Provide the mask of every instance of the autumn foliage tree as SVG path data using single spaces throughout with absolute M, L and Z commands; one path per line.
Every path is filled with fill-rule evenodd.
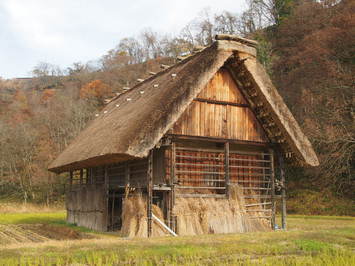
M 111 91 L 110 87 L 100 80 L 94 80 L 84 85 L 80 90 L 80 98 L 83 99 L 95 99 L 101 101 L 103 101 L 104 97 L 108 97 L 107 96 Z
M 290 16 L 285 19 L 270 38 L 275 52 L 273 63 L 273 76 L 289 106 L 314 144 L 321 161 L 321 166 L 316 169 L 310 169 L 302 175 L 318 188 L 329 188 L 341 195 L 345 194 L 350 195 L 355 190 L 354 183 L 355 126 L 353 109 L 355 61 L 355 1 L 327 2 L 301 1 L 294 9 Z

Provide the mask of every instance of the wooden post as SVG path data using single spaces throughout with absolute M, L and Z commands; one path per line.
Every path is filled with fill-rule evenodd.
M 152 208 L 153 188 L 153 151 L 152 149 L 149 153 L 148 160 L 147 180 L 147 233 L 148 237 L 151 237 L 152 233 Z
M 108 218 L 109 210 L 108 206 L 109 200 L 109 181 L 108 176 L 107 165 L 105 165 L 104 168 L 104 183 L 105 195 L 105 199 L 106 209 L 104 210 L 106 213 L 106 220 L 105 218 L 106 223 L 104 229 L 104 231 L 108 231 L 109 216 Z
M 105 188 L 108 192 L 109 186 L 109 181 L 107 165 L 105 165 L 104 168 L 104 180 Z
M 229 142 L 226 142 L 224 145 L 224 154 L 225 160 L 224 164 L 225 176 L 225 190 L 226 196 L 229 200 L 230 196 L 230 180 L 229 163 Z
M 279 153 L 278 160 L 279 158 L 279 164 L 281 187 L 281 196 L 282 214 L 281 221 L 283 230 L 286 230 L 286 192 L 285 175 L 284 166 L 284 162 L 283 158 L 282 153 Z
M 69 186 L 69 191 L 72 191 L 73 179 L 73 171 L 70 171 Z
M 89 182 L 89 168 L 86 168 L 85 175 L 85 184 L 86 186 Z
M 175 232 L 176 232 L 176 222 L 173 210 L 174 210 L 175 202 L 175 193 L 176 173 L 176 144 L 174 141 L 171 146 L 171 171 L 170 175 L 171 181 L 170 179 L 171 185 L 171 189 L 170 196 L 171 194 L 170 201 L 170 222 L 171 224 L 169 225 L 171 229 Z
M 90 186 L 93 182 L 92 181 L 92 174 L 93 176 L 92 172 L 92 168 L 89 168 L 88 171 L 88 175 L 87 184 L 90 184 Z
M 274 154 L 273 150 L 270 149 L 269 151 L 270 155 L 271 178 L 271 201 L 272 205 L 271 222 L 271 226 L 274 231 L 276 223 L 275 220 L 276 205 L 275 198 L 275 180 L 274 161 Z
M 83 169 L 80 169 L 80 185 L 83 185 Z
M 112 197 L 111 212 L 111 231 L 115 230 L 114 229 L 114 215 L 115 199 L 115 192 L 113 189 Z
M 130 181 L 130 171 L 129 162 L 126 162 L 125 165 L 125 186 L 128 187 L 129 187 Z

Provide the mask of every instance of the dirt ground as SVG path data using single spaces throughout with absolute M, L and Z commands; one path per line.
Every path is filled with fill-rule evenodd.
M 93 236 L 85 233 L 79 232 L 67 227 L 47 224 L 20 224 L 16 225 L 0 225 L 0 245 L 4 245 L 17 243 L 32 242 L 43 242 L 51 240 L 70 240 L 87 239 L 94 238 Z

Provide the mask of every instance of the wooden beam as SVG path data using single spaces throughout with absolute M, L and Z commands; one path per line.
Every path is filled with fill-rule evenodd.
M 72 191 L 73 179 L 73 171 L 70 171 L 69 176 L 70 174 L 69 181 L 69 191 Z
M 242 104 L 233 102 L 223 101 L 208 99 L 199 98 L 195 98 L 194 101 L 203 102 L 212 104 L 223 105 L 227 105 L 239 107 L 251 107 L 247 104 Z
M 178 170 L 177 173 L 190 174 L 204 174 L 221 175 L 225 175 L 225 173 L 224 172 L 220 172 L 204 171 L 194 171 L 188 170 L 184 171 L 182 170 Z M 266 176 L 270 176 L 270 174 L 266 174 L 260 173 L 259 174 L 255 173 L 238 173 L 238 176 L 245 176 L 249 177 L 254 176 L 259 176 L 261 177 Z
M 85 180 L 85 184 L 88 184 L 89 182 L 90 174 L 89 170 L 90 172 L 90 168 L 86 168 L 85 175 L 86 175 Z
M 176 231 L 176 221 L 173 210 L 174 210 L 175 202 L 175 197 L 176 197 L 175 193 L 176 173 L 176 143 L 174 142 L 172 142 L 171 147 L 171 156 L 170 175 L 170 184 L 171 188 L 170 195 L 170 221 L 170 226 L 169 226 L 175 233 Z
M 130 179 L 130 169 L 129 164 L 127 161 L 125 164 L 125 186 L 129 187 Z
M 106 208 L 104 213 L 105 213 L 106 218 L 105 220 L 106 224 L 105 224 L 103 229 L 104 231 L 108 231 L 110 229 L 108 228 L 109 222 L 109 216 L 108 218 L 109 210 L 108 206 L 109 202 L 109 184 L 108 171 L 108 167 L 106 164 L 104 167 L 104 182 L 105 196 L 105 200 Z
M 221 187 L 207 186 L 176 186 L 176 188 L 181 189 L 204 189 L 223 190 L 221 189 L 225 190 L 225 187 Z M 199 180 L 200 184 L 201 183 L 205 180 Z M 211 182 L 213 182 L 212 180 Z
M 239 180 L 237 181 L 232 181 L 231 183 L 235 184 L 240 183 L 260 183 L 265 184 L 263 183 L 267 184 L 272 182 L 269 180 Z
M 114 229 L 114 215 L 115 199 L 115 192 L 113 189 L 112 193 L 112 197 L 111 212 L 111 231 L 115 230 Z
M 275 180 L 274 161 L 274 156 L 273 151 L 271 148 L 269 151 L 271 155 L 270 154 L 270 158 L 271 162 L 270 161 L 271 169 L 271 200 L 272 204 L 271 209 L 272 209 L 271 226 L 274 231 L 275 227 L 275 223 L 276 225 L 275 217 L 276 209 L 275 190 Z
M 245 195 L 244 198 L 247 199 L 272 199 L 272 195 Z M 274 199 L 276 198 L 275 196 Z
M 224 159 L 225 159 L 224 163 L 225 181 L 225 190 L 226 196 L 229 200 L 230 196 L 230 177 L 229 154 L 230 147 L 229 146 L 229 142 L 226 142 L 224 145 Z
M 147 233 L 148 237 L 151 237 L 152 235 L 152 208 L 153 188 L 153 151 L 152 149 L 149 153 L 148 158 L 147 181 L 147 228 Z
M 270 205 L 273 203 L 271 202 L 262 202 L 264 203 L 260 203 L 246 204 L 243 206 L 247 207 L 259 206 L 264 205 Z
M 217 34 L 215 37 L 216 40 L 229 40 L 239 42 L 253 47 L 257 47 L 258 43 L 257 41 L 249 39 L 244 38 L 237 35 L 227 34 Z
M 279 161 L 279 167 L 281 183 L 281 196 L 282 214 L 281 219 L 282 229 L 285 230 L 286 230 L 286 189 L 285 179 L 284 162 L 283 157 L 281 153 L 280 152 L 278 157 Z
M 202 194 L 193 193 L 189 194 L 177 194 L 176 197 L 185 198 L 226 198 L 226 195 L 222 194 Z
M 233 139 L 217 138 L 200 136 L 182 135 L 173 134 L 169 134 L 170 137 L 174 140 L 196 140 L 213 142 L 224 143 L 228 141 L 231 144 L 250 145 L 252 145 L 264 147 L 268 147 L 270 143 L 265 142 L 261 142 L 249 141 Z
M 245 44 L 239 42 L 224 40 L 218 40 L 216 41 L 217 49 L 220 50 L 228 51 L 232 52 L 236 52 L 236 51 L 245 53 L 250 55 L 254 57 L 256 57 L 256 50 L 255 48 Z
M 84 184 L 83 183 L 83 169 L 80 169 L 80 185 Z
M 162 186 L 154 185 L 153 188 L 153 190 L 164 191 L 171 191 L 171 187 L 166 186 Z

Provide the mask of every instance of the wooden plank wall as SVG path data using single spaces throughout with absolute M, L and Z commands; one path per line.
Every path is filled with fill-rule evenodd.
M 87 185 L 76 186 L 73 190 L 68 192 L 66 198 L 67 218 L 67 222 L 99 231 L 106 231 L 106 222 L 107 208 L 105 198 L 105 190 L 104 185 L 95 185 L 85 184 Z
M 228 139 L 234 139 L 250 141 L 264 142 L 268 141 L 264 131 L 238 88 L 227 70 L 221 68 L 208 84 L 190 105 L 173 127 L 172 132 L 174 134 L 180 135 L 197 136 L 214 137 Z
M 109 189 L 113 189 L 121 187 L 125 187 L 126 183 L 129 182 L 131 187 L 141 188 L 146 187 L 147 160 L 145 157 L 144 159 L 128 161 L 115 164 L 107 165 L 108 183 Z M 91 173 L 90 184 L 97 184 L 99 185 L 104 184 L 104 172 L 105 166 L 98 167 L 90 168 Z

